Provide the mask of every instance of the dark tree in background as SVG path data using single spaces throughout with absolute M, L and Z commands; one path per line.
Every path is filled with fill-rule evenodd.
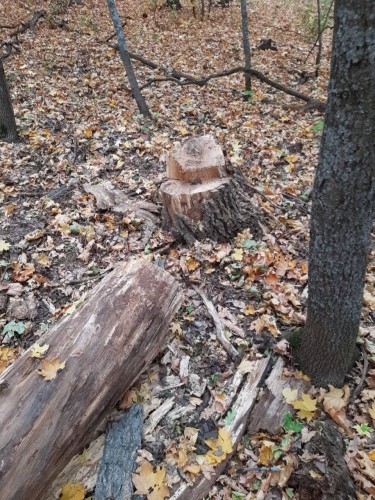
M 353 362 L 359 325 L 370 236 L 375 214 L 375 9 L 373 0 L 336 0 L 334 26 L 334 35 L 328 100 L 318 166 L 314 185 L 312 209 L 309 266 L 309 292 L 306 323 L 302 339 L 300 354 L 301 367 L 317 385 L 327 385 L 342 386 L 346 375 Z
M 118 46 L 121 58 L 124 65 L 133 96 L 138 106 L 140 113 L 146 117 L 150 117 L 151 115 L 145 100 L 140 91 L 139 87 L 132 65 L 125 36 L 122 27 L 121 20 L 116 7 L 114 0 L 107 0 L 107 4 L 114 27 L 118 43 Z
M 180 10 L 182 7 L 180 1 L 181 0 L 166 0 L 166 6 L 171 9 L 176 10 Z
M 248 25 L 247 4 L 247 0 L 241 0 L 241 10 L 242 30 L 243 44 L 245 60 L 245 69 L 251 69 L 251 56 L 249 36 Z M 251 90 L 251 74 L 245 74 L 245 91 L 249 93 Z
M 7 84 L 3 63 L 0 58 L 0 140 L 3 140 L 7 142 L 16 142 L 18 138 L 15 119 L 12 105 L 9 90 Z

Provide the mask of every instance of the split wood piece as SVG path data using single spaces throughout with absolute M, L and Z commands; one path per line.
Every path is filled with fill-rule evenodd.
M 97 480 L 97 476 L 100 463 L 103 454 L 104 446 L 105 434 L 101 434 L 98 438 L 91 442 L 89 446 L 81 453 L 74 456 L 54 481 L 51 488 L 48 500 L 58 500 L 61 495 L 61 490 L 63 486 L 69 482 L 75 484 L 79 483 L 85 488 L 85 492 L 91 492 L 95 487 Z
M 213 137 L 209 135 L 188 139 L 182 146 L 174 150 L 167 158 L 167 178 L 192 183 L 200 183 L 224 177 L 228 175 L 225 165 L 225 158 L 222 150 Z
M 310 385 L 306 380 L 289 377 L 283 378 L 284 361 L 279 358 L 274 367 L 265 384 L 266 386 L 264 393 L 255 407 L 251 415 L 248 434 L 252 435 L 260 431 L 264 431 L 270 434 L 275 435 L 280 433 L 284 420 L 285 414 L 292 411 L 291 406 L 286 401 L 282 393 L 283 389 L 288 387 L 292 389 L 299 389 L 299 398 L 301 393 L 307 391 Z
M 264 358 L 252 362 L 252 369 L 247 375 L 241 390 L 235 402 L 232 407 L 234 418 L 231 424 L 226 427 L 229 431 L 231 435 L 233 452 L 227 455 L 224 461 L 217 466 L 212 477 L 208 478 L 204 477 L 198 479 L 191 485 L 185 483 L 178 488 L 170 498 L 170 500 L 200 500 L 208 494 L 211 487 L 224 470 L 236 449 L 246 429 L 249 415 L 256 400 L 257 394 L 267 372 L 271 358 Z
M 201 289 L 193 285 L 192 287 L 199 295 L 203 301 L 208 311 L 214 322 L 216 329 L 217 337 L 222 346 L 232 359 L 236 360 L 238 358 L 239 354 L 227 338 L 226 339 L 224 328 L 221 322 L 221 320 L 213 304 L 207 297 Z
M 135 472 L 137 452 L 141 448 L 143 421 L 143 413 L 142 406 L 138 404 L 134 404 L 121 418 L 118 422 L 110 423 L 106 436 L 103 456 L 98 475 L 95 491 L 95 500 L 129 500 L 132 498 L 134 491 L 132 480 L 132 473 Z
M 155 224 L 158 220 L 159 208 L 152 203 L 141 201 L 135 201 L 131 199 L 124 193 L 118 189 L 116 189 L 110 181 L 105 181 L 98 184 L 84 184 L 83 187 L 86 193 L 92 194 L 95 198 L 98 209 L 102 210 L 111 209 L 113 212 L 126 215 L 132 215 L 138 218 L 147 220 Z
M 45 495 L 52 481 L 75 454 L 79 452 L 93 439 L 95 431 L 100 423 L 158 353 L 165 340 L 169 323 L 179 306 L 182 294 L 176 281 L 166 272 L 155 265 L 138 262 L 120 265 L 92 290 L 90 298 L 71 316 L 67 316 L 39 339 L 39 344 L 49 344 L 47 359 L 51 360 L 56 357 L 67 365 L 53 380 L 47 381 L 37 373 L 42 361 L 31 357 L 30 348 L 2 374 L 3 389 L 0 393 L 0 445 L 1 455 L 0 466 L 1 500 L 40 499 Z
M 160 186 L 160 192 L 164 205 L 163 214 L 163 227 L 167 230 L 171 231 L 175 238 L 190 243 L 199 240 L 209 239 L 220 242 L 228 241 L 244 228 L 249 228 L 255 237 L 261 234 L 259 223 L 262 219 L 258 211 L 253 205 L 243 186 L 243 180 L 235 175 L 213 180 L 199 184 L 190 184 L 171 179 Z

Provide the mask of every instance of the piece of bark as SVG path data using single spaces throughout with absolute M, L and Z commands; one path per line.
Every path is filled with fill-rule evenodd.
M 232 407 L 234 418 L 230 425 L 226 427 L 229 431 L 231 435 L 232 441 L 233 452 L 227 455 L 225 459 L 215 469 L 215 473 L 209 478 L 203 477 L 199 478 L 191 485 L 184 483 L 176 489 L 169 500 L 197 500 L 205 497 L 209 492 L 212 485 L 224 470 L 240 441 L 246 429 L 249 415 L 255 402 L 260 387 L 267 372 L 270 361 L 270 358 L 264 358 L 252 362 L 252 369 L 247 375 L 244 383 Z
M 0 468 L 1 500 L 40 499 L 46 494 L 52 481 L 75 454 L 91 441 L 99 424 L 109 413 L 120 398 L 145 369 L 159 351 L 165 340 L 169 323 L 178 308 L 181 298 L 181 292 L 177 283 L 168 273 L 155 265 L 138 262 L 121 264 L 92 290 L 90 298 L 71 316 L 67 316 L 39 339 L 39 344 L 49 344 L 48 359 L 56 358 L 65 363 L 65 367 L 53 380 L 47 381 L 37 373 L 42 361 L 30 356 L 31 347 L 3 373 L 1 379 L 7 386 L 0 394 L 0 447 L 1 453 Z
M 298 389 L 300 394 L 308 389 L 309 383 L 304 380 L 291 377 L 283 378 L 282 373 L 283 373 L 284 365 L 282 358 L 279 358 L 274 367 L 265 384 L 266 387 L 262 396 L 256 405 L 251 415 L 248 433 L 250 436 L 260 431 L 264 431 L 270 434 L 275 435 L 279 433 L 284 422 L 284 417 L 286 413 L 293 411 L 291 406 L 287 403 L 285 398 L 282 393 L 283 389 L 288 387 L 292 389 Z
M 131 500 L 133 495 L 134 490 L 132 480 L 132 474 L 137 467 L 135 462 L 138 450 L 141 448 L 143 421 L 143 415 L 142 406 L 138 404 L 134 404 L 121 418 L 118 422 L 113 422 L 110 424 L 107 432 L 102 460 L 98 474 L 94 499 L 97 500 Z
M 356 494 L 356 490 L 347 465 L 345 461 L 345 450 L 343 441 L 343 437 L 337 426 L 330 419 L 323 422 L 316 422 L 316 434 L 306 446 L 306 453 L 313 458 L 306 463 L 302 461 L 297 472 L 293 473 L 287 485 L 293 487 L 301 499 L 311 500 L 316 499 L 329 500 L 333 499 L 338 500 L 349 500 L 357 498 Z M 324 457 L 323 461 L 320 457 Z
M 164 207 L 162 215 L 164 228 L 171 231 L 176 238 L 190 243 L 198 240 L 209 239 L 220 242 L 228 241 L 244 228 L 249 228 L 256 237 L 260 233 L 259 222 L 261 218 L 257 210 L 253 205 L 250 198 L 244 190 L 243 181 L 235 176 L 231 176 L 196 184 L 185 183 L 177 180 L 169 180 L 161 185 L 160 192 Z
M 83 185 L 85 192 L 92 194 L 95 198 L 98 209 L 103 210 L 109 209 L 116 213 L 127 215 L 132 215 L 133 213 L 135 217 L 147 220 L 155 224 L 158 220 L 159 208 L 152 203 L 143 201 L 135 201 L 131 199 L 124 193 L 118 189 L 116 189 L 110 181 L 105 181 L 98 184 L 89 184 L 87 183 Z
M 191 183 L 208 181 L 228 176 L 225 164 L 225 158 L 222 150 L 219 144 L 218 145 L 213 136 L 207 135 L 189 139 L 179 148 L 175 149 L 172 153 L 167 156 L 167 178 Z

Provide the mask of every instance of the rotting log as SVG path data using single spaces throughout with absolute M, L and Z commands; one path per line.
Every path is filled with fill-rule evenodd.
M 189 243 L 197 240 L 210 239 L 215 241 L 224 242 L 229 240 L 244 228 L 250 228 L 253 233 L 259 233 L 259 214 L 246 190 L 246 180 L 235 175 L 230 175 L 226 169 L 224 156 L 220 147 L 211 136 L 201 136 L 187 141 L 167 158 L 167 177 L 170 179 L 161 185 L 160 192 L 164 207 L 162 214 L 164 228 L 171 231 L 175 238 Z
M 167 272 L 151 264 L 135 262 L 121 264 L 92 290 L 91 295 L 73 316 L 66 317 L 40 338 L 39 343 L 50 345 L 46 358 L 51 360 L 56 357 L 67 365 L 53 380 L 47 381 L 37 373 L 42 360 L 31 357 L 30 348 L 2 374 L 0 400 L 0 500 L 38 500 L 44 497 L 52 481 L 74 455 L 82 450 L 90 441 L 99 425 L 159 351 L 166 337 L 169 322 L 177 310 L 181 299 L 181 292 L 177 283 Z

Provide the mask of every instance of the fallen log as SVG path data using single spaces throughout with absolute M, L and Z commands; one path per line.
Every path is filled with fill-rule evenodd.
M 158 352 L 165 339 L 169 322 L 178 308 L 181 297 L 181 292 L 177 283 L 171 276 L 159 267 L 149 264 L 135 262 L 120 265 L 94 288 L 89 299 L 71 316 L 66 317 L 40 338 L 39 343 L 50 345 L 46 357 L 63 370 L 48 379 L 43 377 L 43 360 L 31 357 L 31 347 L 2 374 L 0 400 L 0 500 L 38 500 L 45 496 L 52 481 L 74 455 L 92 440 L 96 429 L 120 398 L 144 370 Z

